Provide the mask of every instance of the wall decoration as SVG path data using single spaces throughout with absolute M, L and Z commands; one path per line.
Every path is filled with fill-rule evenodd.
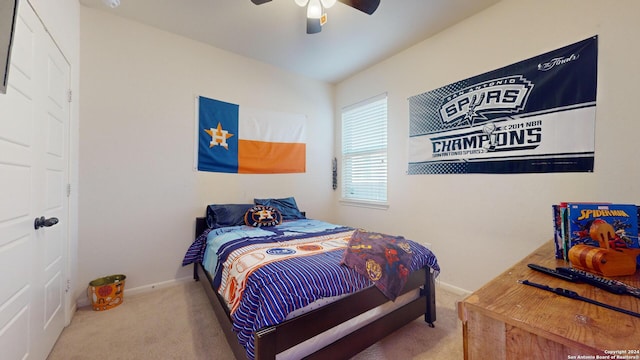
M 306 116 L 297 114 L 283 113 L 243 107 L 234 104 L 199 96 L 197 100 L 197 141 L 196 168 L 200 171 L 255 174 L 292 173 L 304 173 L 306 169 Z
M 337 159 L 335 156 L 332 161 L 332 189 L 335 190 L 337 189 L 338 185 L 338 166 Z
M 409 157 L 408 174 L 495 173 L 592 172 L 594 161 L 597 66 L 597 36 L 481 75 L 476 76 L 430 91 L 409 98 L 410 120 Z

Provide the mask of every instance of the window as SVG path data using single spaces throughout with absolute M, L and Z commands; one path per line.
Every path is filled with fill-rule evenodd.
M 342 113 L 342 199 L 348 201 L 378 203 L 386 203 L 387 199 L 387 95 L 383 94 L 351 106 L 343 108 Z

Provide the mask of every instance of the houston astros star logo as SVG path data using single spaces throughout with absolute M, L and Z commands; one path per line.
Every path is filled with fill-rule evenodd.
M 211 136 L 211 140 L 209 146 L 211 148 L 215 146 L 219 146 L 223 147 L 228 150 L 228 144 L 226 140 L 235 134 L 229 134 L 227 130 L 223 130 L 220 122 L 219 122 L 216 129 L 212 128 L 204 129 L 205 132 Z

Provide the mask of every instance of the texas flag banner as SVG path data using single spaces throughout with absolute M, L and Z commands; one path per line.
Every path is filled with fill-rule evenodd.
M 197 170 L 215 172 L 255 174 L 304 173 L 306 169 L 306 142 L 305 133 L 306 119 L 304 115 L 274 112 L 243 107 L 234 104 L 199 96 L 197 100 L 198 143 L 197 160 Z

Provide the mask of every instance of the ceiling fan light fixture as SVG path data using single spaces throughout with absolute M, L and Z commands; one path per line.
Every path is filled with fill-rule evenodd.
M 293 0 L 299 7 L 307 7 L 307 34 L 312 34 L 320 32 L 322 27 L 327 22 L 327 15 L 324 10 L 333 6 L 338 1 L 346 5 L 369 15 L 372 15 L 376 10 L 380 4 L 380 0 Z M 273 1 L 271 0 L 250 0 L 256 5 L 259 5 Z M 119 3 L 120 0 L 101 0 L 104 1 L 116 1 Z
M 307 18 L 312 19 L 320 19 L 322 16 L 323 11 L 322 6 L 320 0 L 309 0 L 309 3 L 307 9 Z

